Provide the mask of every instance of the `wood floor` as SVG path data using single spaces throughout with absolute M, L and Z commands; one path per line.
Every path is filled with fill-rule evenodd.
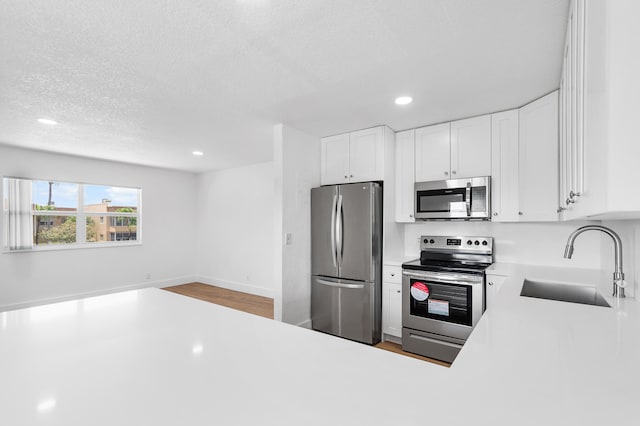
M 186 284 L 163 288 L 164 290 L 198 299 L 272 319 L 273 319 L 273 299 L 268 298 L 226 289 L 205 284 L 195 282 Z M 444 366 L 450 366 L 450 364 L 407 352 L 402 351 L 401 345 L 387 341 L 374 345 L 378 348 Z
M 274 310 L 273 305 L 273 299 L 249 294 L 222 288 L 200 283 L 191 283 L 176 286 L 162 288 L 165 290 L 195 298 L 242 311 L 272 319 Z

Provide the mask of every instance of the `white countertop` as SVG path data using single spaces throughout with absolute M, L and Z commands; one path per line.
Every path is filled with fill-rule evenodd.
M 200 424 L 245 425 L 250 423 L 272 425 L 423 425 L 429 423 L 455 425 L 638 425 L 640 420 L 636 407 L 640 399 L 640 304 L 628 299 L 619 310 L 519 297 L 522 277 L 554 279 L 559 275 L 550 268 L 516 267 L 498 295 L 496 305 L 486 312 L 451 369 L 156 289 L 141 290 L 2 313 L 0 321 L 0 422 L 7 425 L 189 425 Z

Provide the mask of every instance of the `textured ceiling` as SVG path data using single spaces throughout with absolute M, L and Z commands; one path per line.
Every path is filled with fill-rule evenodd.
M 385 123 L 397 130 L 516 107 L 558 87 L 568 0 L 216 0 L 0 0 L 0 143 L 50 151 L 198 172 L 270 160 L 272 153 L 272 125 L 282 122 L 319 137 Z M 395 106 L 392 99 L 402 94 L 414 96 L 414 103 L 404 107 Z M 61 123 L 51 128 L 35 121 L 45 116 Z M 194 157 L 190 152 L 197 149 L 206 152 L 204 157 Z

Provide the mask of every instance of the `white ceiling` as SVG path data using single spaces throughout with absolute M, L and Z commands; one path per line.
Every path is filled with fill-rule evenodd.
M 272 125 L 282 122 L 319 137 L 386 123 L 396 130 L 517 107 L 558 87 L 568 0 L 232 0 L 221 1 L 201 0 L 0 0 L 0 143 L 17 146 L 197 172 L 267 161 L 272 157 Z M 397 107 L 392 99 L 405 93 L 414 97 L 413 105 Z M 52 118 L 61 124 L 51 127 L 36 122 L 41 117 Z M 194 157 L 190 152 L 197 149 L 206 152 L 204 157 Z

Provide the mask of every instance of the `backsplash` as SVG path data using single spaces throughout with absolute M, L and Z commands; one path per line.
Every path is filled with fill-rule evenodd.
M 576 246 L 574 255 L 571 260 L 563 258 L 564 248 L 568 237 L 573 230 L 588 222 L 554 223 L 514 223 L 429 221 L 405 225 L 405 256 L 419 256 L 419 235 L 451 235 L 474 236 L 490 236 L 494 238 L 494 258 L 496 262 L 502 262 L 596 269 L 600 269 L 601 265 L 600 235 L 594 232 L 582 234 Z
M 614 259 L 613 243 L 609 236 L 598 232 L 587 232 L 580 235 L 576 241 L 573 259 L 564 259 L 563 254 L 567 239 L 571 232 L 581 226 L 588 224 L 600 224 L 610 227 L 620 235 L 623 243 L 623 266 L 628 284 L 627 295 L 632 298 L 637 292 L 640 281 L 640 220 L 620 220 L 616 221 L 585 221 L 546 223 L 504 223 L 482 222 L 445 222 L 431 221 L 405 225 L 404 230 L 405 257 L 419 257 L 419 236 L 426 235 L 490 236 L 494 238 L 494 261 L 501 262 L 593 269 L 600 269 L 613 273 Z M 610 283 L 603 283 L 601 291 L 609 292 Z

